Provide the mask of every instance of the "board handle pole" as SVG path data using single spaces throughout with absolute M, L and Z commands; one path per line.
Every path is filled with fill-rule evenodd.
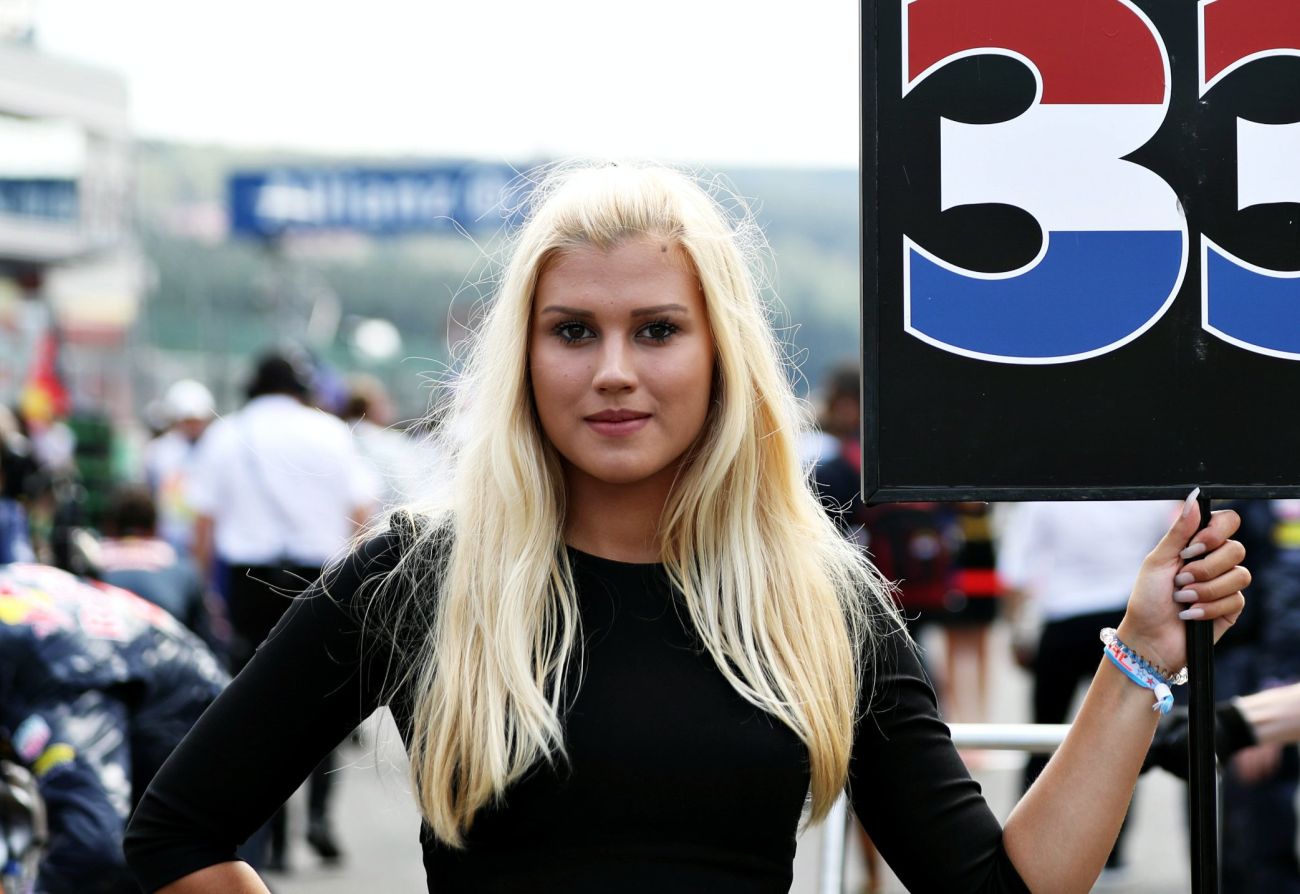
M 1219 894 L 1217 776 L 1214 743 L 1214 699 L 1213 620 L 1186 621 L 1186 647 L 1189 671 L 1189 792 L 1191 824 L 1192 893 L 1197 894 Z M 1210 521 L 1210 499 L 1203 489 L 1198 499 L 1200 514 L 1200 529 L 1204 529 Z

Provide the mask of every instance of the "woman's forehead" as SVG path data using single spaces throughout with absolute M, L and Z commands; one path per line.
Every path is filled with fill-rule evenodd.
M 662 234 L 631 232 L 611 243 L 603 243 L 582 239 L 558 246 L 550 252 L 543 262 L 542 271 L 574 262 L 598 265 L 634 258 L 652 259 L 656 253 L 671 262 L 692 265 L 691 259 L 677 238 Z
M 695 301 L 701 301 L 698 277 L 686 253 L 674 241 L 653 237 L 638 237 L 607 249 L 592 245 L 575 246 L 558 253 L 543 267 L 536 290 L 536 303 L 540 306 L 553 299 L 606 301 L 617 298 L 638 299 L 647 297 L 671 295 L 682 301 L 693 296 Z

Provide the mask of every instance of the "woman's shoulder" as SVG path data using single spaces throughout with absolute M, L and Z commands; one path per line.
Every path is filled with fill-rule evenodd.
M 859 651 L 859 716 L 897 709 L 901 701 L 914 702 L 919 695 L 923 701 L 930 687 L 918 645 L 903 624 L 895 617 L 886 615 L 871 618 L 867 623 Z
M 432 518 L 409 509 L 398 509 L 390 512 L 357 541 L 347 558 L 373 571 L 390 571 L 402 564 L 414 561 L 436 561 L 449 544 L 451 527 L 449 522 Z
M 373 607 L 376 602 L 405 601 L 428 590 L 428 576 L 441 566 L 440 559 L 450 540 L 449 526 L 407 510 L 392 513 L 382 522 L 356 542 L 350 551 L 325 574 L 326 589 L 343 608 Z

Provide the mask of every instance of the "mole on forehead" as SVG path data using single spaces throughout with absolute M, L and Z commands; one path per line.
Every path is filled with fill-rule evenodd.
M 626 257 L 628 252 L 639 254 L 643 262 L 648 262 L 655 256 L 672 255 L 668 262 L 676 267 L 684 264 L 693 270 L 693 260 L 682 244 L 670 238 L 640 236 L 624 240 L 608 245 L 599 245 L 591 243 L 582 243 L 558 247 L 544 259 L 539 269 L 540 273 L 571 265 L 575 262 L 600 264 L 603 260 L 617 256 Z M 654 253 L 650 255 L 641 254 L 646 251 Z

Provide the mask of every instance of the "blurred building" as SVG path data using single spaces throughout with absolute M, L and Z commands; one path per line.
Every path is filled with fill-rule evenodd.
M 145 267 L 131 235 L 131 146 L 126 83 L 118 74 L 43 54 L 33 37 L 26 3 L 0 3 L 0 403 L 17 404 L 44 354 L 55 364 L 72 409 L 88 409 L 121 419 L 130 414 L 132 401 L 126 340 L 143 292 Z

